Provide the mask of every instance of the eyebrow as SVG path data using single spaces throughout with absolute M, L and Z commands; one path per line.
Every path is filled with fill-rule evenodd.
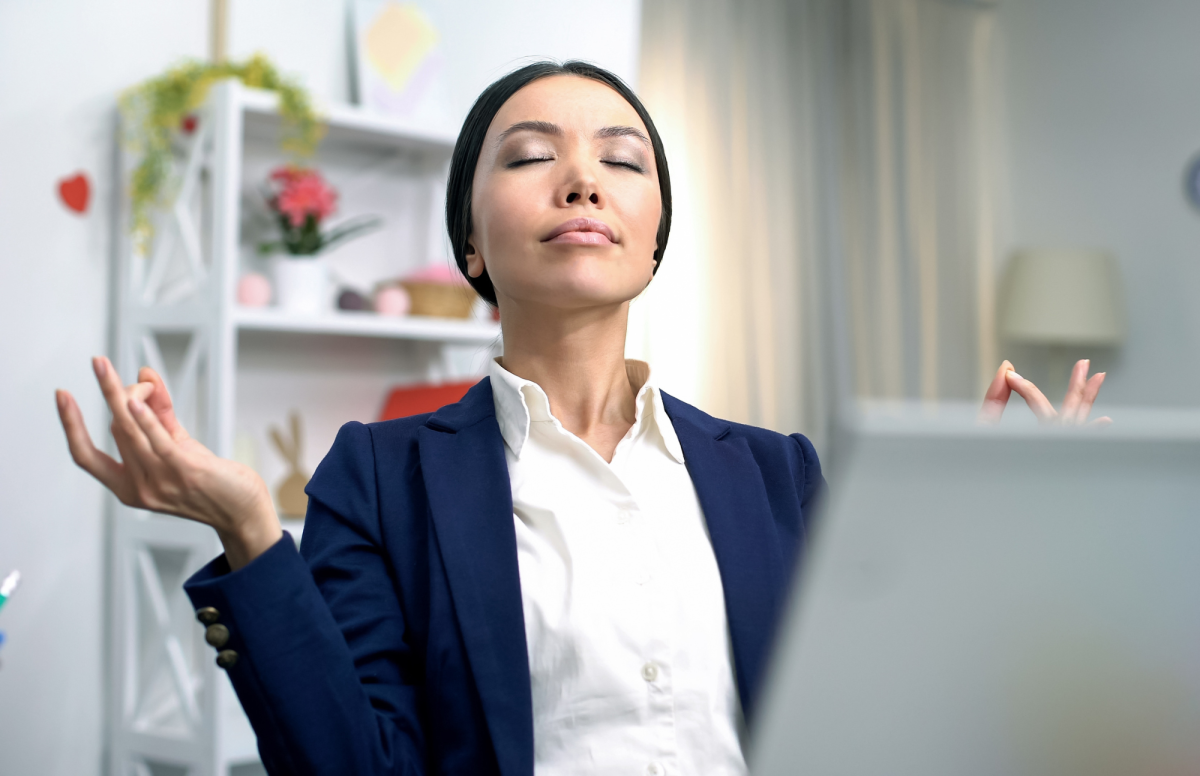
M 651 145 L 649 138 L 643 132 L 632 126 L 609 126 L 600 129 L 595 134 L 595 138 L 630 137 L 634 137 L 640 140 L 647 146 Z
M 533 120 L 535 121 L 523 121 L 515 123 L 499 134 L 496 141 L 497 146 L 509 136 L 520 131 L 529 131 L 556 136 L 563 136 L 564 132 L 559 126 L 550 122 Z
M 532 120 L 515 123 L 499 134 L 496 141 L 497 146 L 512 134 L 523 131 L 528 131 L 560 137 L 564 136 L 564 131 L 557 125 L 546 121 Z M 649 147 L 651 144 L 649 138 L 640 130 L 634 127 L 621 125 L 603 127 L 595 132 L 594 137 L 600 139 L 618 137 L 635 137 Z

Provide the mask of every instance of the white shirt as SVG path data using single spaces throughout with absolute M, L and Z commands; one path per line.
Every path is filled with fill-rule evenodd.
M 707 528 L 676 434 L 644 362 L 628 360 L 625 367 L 636 396 L 636 419 L 609 462 L 552 416 L 546 395 L 536 383 L 514 376 L 494 361 L 489 369 L 497 419 L 504 440 L 511 484 L 532 692 L 536 776 L 619 774 L 654 776 L 746 774 L 741 742 L 742 718 L 735 682 L 722 585 Z

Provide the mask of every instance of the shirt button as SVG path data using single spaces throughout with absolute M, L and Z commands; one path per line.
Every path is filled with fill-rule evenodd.
M 632 514 L 630 510 L 622 508 L 617 511 L 617 520 L 618 524 L 628 524 L 632 518 Z
M 651 762 L 646 769 L 647 776 L 663 776 L 665 769 L 659 762 Z
M 641 669 L 641 677 L 647 682 L 654 682 L 658 676 L 658 666 L 653 662 L 646 662 Z M 659 767 L 657 764 L 651 764 Z

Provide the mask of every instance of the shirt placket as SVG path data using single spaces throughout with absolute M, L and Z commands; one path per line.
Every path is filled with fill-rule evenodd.
M 670 597 L 671 585 L 665 574 L 667 568 L 648 522 L 653 517 L 645 513 L 620 472 L 622 467 L 635 459 L 631 450 L 619 460 L 615 457 L 609 473 L 619 484 L 627 499 L 616 507 L 617 528 L 628 537 L 622 544 L 629 550 L 632 591 L 631 600 L 635 609 L 641 664 L 636 668 L 645 687 L 648 711 L 647 754 L 643 772 L 648 776 L 673 776 L 678 773 L 678 749 L 675 708 L 674 668 L 672 659 L 676 646 L 674 611 Z M 637 443 L 636 435 L 630 442 Z

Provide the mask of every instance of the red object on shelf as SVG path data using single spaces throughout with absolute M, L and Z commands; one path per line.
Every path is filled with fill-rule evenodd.
M 395 389 L 389 394 L 380 417 L 380 421 L 405 417 L 417 414 L 436 411 L 442 407 L 460 400 L 477 381 L 471 381 L 443 383 L 436 385 L 414 385 Z

